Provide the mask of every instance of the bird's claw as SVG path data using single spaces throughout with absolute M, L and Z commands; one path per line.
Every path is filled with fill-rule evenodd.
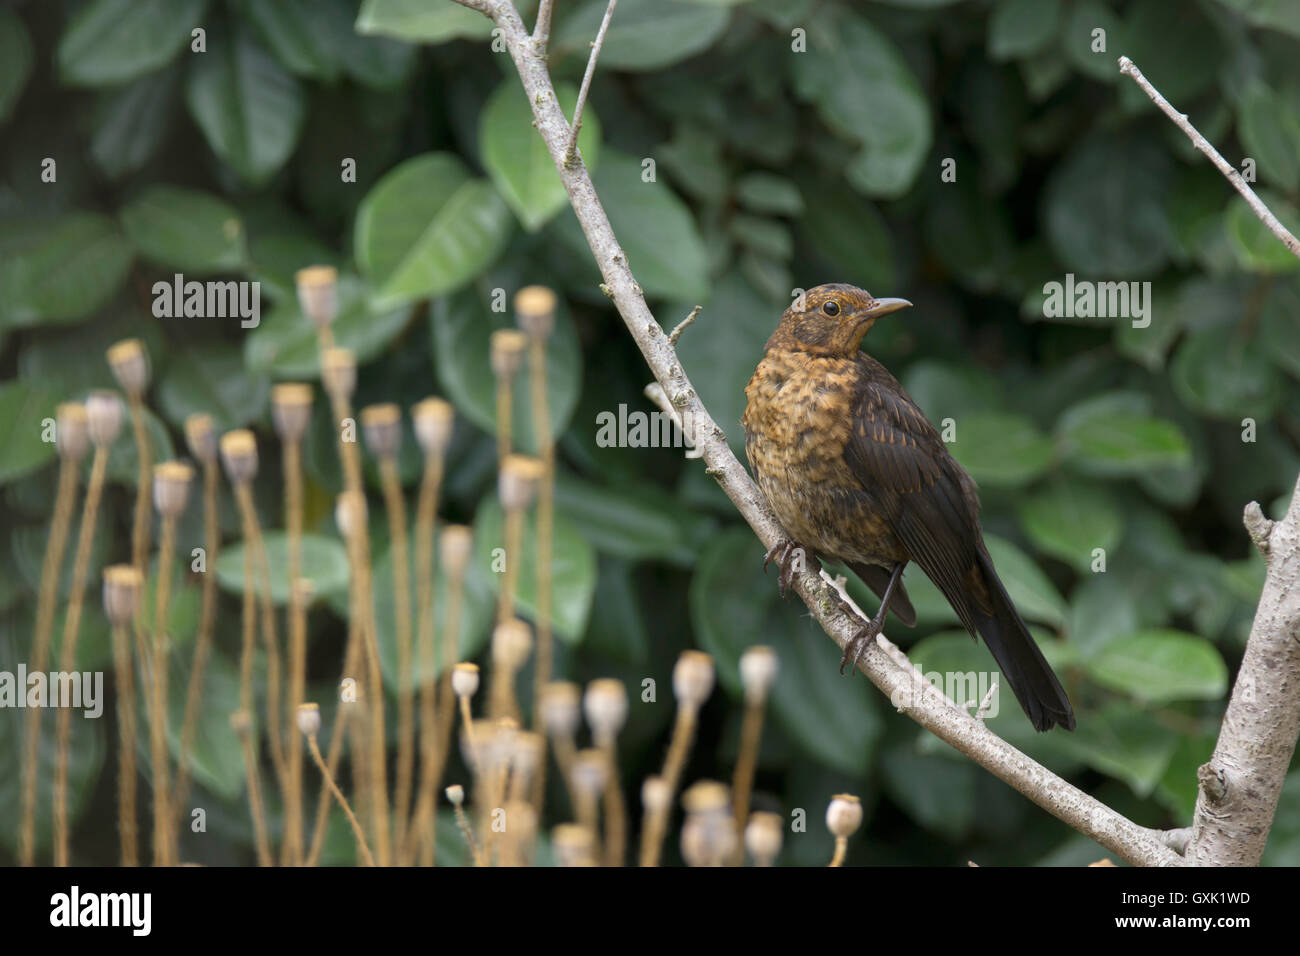
M 810 551 L 792 540 L 787 539 L 778 543 L 766 552 L 763 564 L 764 573 L 769 565 L 774 559 L 779 567 L 778 586 L 781 597 L 785 599 L 796 570 L 806 570 L 806 561 Z
M 860 657 L 866 645 L 875 639 L 882 627 L 873 620 L 863 625 L 849 640 L 845 645 L 840 668 L 840 674 L 843 675 L 845 666 L 850 665 L 850 677 L 854 674 Z

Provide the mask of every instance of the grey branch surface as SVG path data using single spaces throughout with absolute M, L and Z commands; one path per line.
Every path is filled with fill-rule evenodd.
M 602 276 L 602 288 L 609 295 L 678 417 L 688 417 L 693 425 L 693 437 L 711 474 L 767 548 L 785 537 L 758 488 L 727 445 L 725 435 L 699 399 L 663 329 L 652 314 L 600 202 L 579 150 L 571 163 L 565 157 L 571 129 L 556 99 L 548 69 L 545 44 L 533 40 L 510 0 L 452 0 L 489 16 L 501 31 L 531 104 L 537 128 L 549 151 Z M 916 688 L 910 670 L 899 666 L 878 643 L 866 648 L 859 661 L 860 670 L 891 700 L 904 702 L 903 709 L 911 718 L 1049 812 L 1125 860 L 1136 865 L 1182 865 L 1184 859 L 1166 846 L 1161 833 L 1139 826 L 1045 768 L 987 729 L 982 722 L 956 707 L 935 689 Z M 796 573 L 793 586 L 824 630 L 842 648 L 857 630 L 857 622 L 845 612 L 834 590 L 813 570 Z M 831 671 L 826 679 L 840 679 Z
M 1285 517 L 1278 521 L 1267 520 L 1256 501 L 1246 506 L 1243 521 L 1249 536 L 1266 559 L 1267 574 L 1244 655 L 1211 760 L 1198 769 L 1198 797 L 1185 856 L 1188 863 L 1199 865 L 1236 866 L 1259 865 L 1300 731 L 1300 479 Z M 1119 58 L 1119 70 L 1133 80 L 1244 197 L 1256 215 L 1293 254 L 1300 258 L 1300 244 L 1258 197 L 1241 175 L 1144 76 L 1127 56 Z

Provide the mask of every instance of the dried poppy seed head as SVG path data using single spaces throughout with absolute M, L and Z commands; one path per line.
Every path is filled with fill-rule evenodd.
M 580 720 L 580 691 L 578 685 L 570 682 L 559 681 L 548 684 L 544 687 L 541 710 L 542 720 L 547 732 L 553 736 L 569 738 L 576 733 Z
M 258 463 L 256 441 L 252 432 L 246 429 L 237 429 L 225 433 L 220 440 L 220 453 L 228 479 L 234 486 L 251 482 L 257 473 Z
M 297 729 L 306 737 L 314 736 L 319 732 L 322 722 L 319 706 L 315 703 L 302 703 L 298 707 L 295 717 Z
M 661 775 L 650 775 L 643 782 L 641 792 L 642 803 L 647 810 L 658 813 L 668 810 L 671 799 L 671 791 L 668 783 Z
M 381 459 L 394 458 L 400 450 L 402 433 L 401 410 L 395 403 L 381 403 L 368 406 L 361 410 L 360 419 L 364 440 L 371 453 Z
M 730 812 L 730 792 L 727 786 L 717 781 L 703 780 L 694 784 L 683 793 L 681 800 L 683 808 L 687 813 L 700 814 Z
M 581 751 L 575 755 L 571 772 L 572 785 L 580 793 L 593 798 L 602 793 L 609 778 L 608 763 L 603 751 L 591 749 Z
M 519 290 L 514 299 L 517 324 L 530 338 L 548 338 L 554 327 L 554 317 L 557 301 L 556 295 L 550 288 L 540 285 L 530 285 Z
M 742 685 L 747 699 L 759 703 L 765 700 L 776 678 L 778 670 L 778 660 L 774 650 L 770 646 L 756 645 L 747 649 L 740 658 L 739 667 Z
M 521 368 L 528 345 L 528 339 L 525 333 L 516 329 L 501 329 L 493 332 L 490 338 L 490 366 L 495 377 L 512 378 Z
M 479 668 L 476 664 L 468 662 L 459 662 L 453 668 L 451 679 L 453 693 L 459 698 L 472 698 L 479 688 L 480 680 Z
M 218 443 L 214 421 L 211 416 L 205 413 L 194 413 L 186 417 L 184 427 L 187 443 L 193 457 L 204 465 L 209 465 L 216 462 L 218 454 Z
M 448 401 L 434 397 L 428 397 L 412 407 L 411 411 L 416 439 L 425 455 L 443 455 L 450 444 L 453 432 L 454 418 L 454 408 Z
M 153 495 L 155 507 L 162 516 L 169 517 L 179 516 L 184 510 L 188 499 L 188 494 L 193 475 L 193 469 L 189 465 L 179 461 L 168 461 L 156 465 L 153 470 Z
M 133 398 L 139 398 L 147 388 L 149 381 L 149 371 L 148 358 L 143 343 L 138 339 L 133 338 L 120 341 L 112 345 L 107 351 L 107 359 L 114 377 L 122 389 Z
M 764 866 L 771 866 L 780 852 L 783 840 L 783 820 L 779 814 L 761 811 L 752 813 L 744 831 L 744 844 L 757 865 Z
M 56 450 L 62 458 L 73 461 L 79 461 L 84 457 L 89 447 L 88 412 L 82 403 L 67 402 L 58 404 L 56 411 Z
M 833 796 L 827 810 L 826 819 L 827 827 L 836 838 L 848 837 L 857 830 L 863 820 L 863 811 L 859 797 L 849 794 L 838 794 Z
M 541 459 L 517 454 L 510 454 L 505 457 L 501 463 L 498 481 L 498 490 L 502 505 L 507 510 L 522 510 L 528 508 L 535 499 L 540 482 L 545 472 L 545 467 Z
M 595 838 L 589 827 L 574 823 L 557 824 L 551 831 L 552 848 L 558 865 L 567 867 L 595 865 L 594 854 Z
M 310 422 L 313 400 L 313 391 L 310 385 L 303 383 L 279 383 L 271 388 L 272 419 L 277 435 L 284 441 L 300 441 L 305 433 Z
M 520 730 L 514 736 L 513 748 L 510 759 L 512 766 L 517 773 L 528 776 L 535 772 L 543 757 L 545 750 L 545 737 L 540 733 L 530 731 Z
M 672 676 L 674 693 L 680 705 L 698 708 L 704 703 L 712 692 L 715 674 L 713 660 L 708 654 L 695 650 L 685 650 L 678 658 Z
M 513 672 L 522 667 L 531 652 L 533 643 L 531 629 L 527 623 L 517 618 L 513 618 L 501 622 L 494 628 L 491 646 L 494 666 L 499 666 Z
M 229 719 L 230 725 L 233 731 L 242 739 L 246 739 L 250 733 L 252 721 L 249 712 L 245 710 L 238 710 L 231 713 Z
M 457 807 L 461 806 L 464 801 L 464 787 L 458 784 L 446 787 L 444 792 L 450 803 Z
M 134 619 L 138 610 L 143 586 L 143 576 L 139 570 L 130 565 L 113 565 L 105 568 L 103 572 L 103 601 L 106 616 L 112 625 L 129 625 Z
M 331 325 L 338 313 L 338 272 L 333 266 L 317 265 L 299 269 L 295 275 L 296 290 L 301 310 L 319 329 Z
M 335 522 L 345 540 L 349 540 L 364 527 L 368 519 L 368 510 L 364 493 L 353 491 L 344 491 L 336 497 Z
M 350 349 L 335 347 L 326 350 L 321 357 L 321 375 L 325 391 L 331 396 L 350 398 L 356 388 L 356 358 Z
M 598 741 L 612 740 L 624 726 L 628 713 L 628 696 L 626 688 L 621 681 L 611 678 L 595 679 L 589 683 L 583 697 L 583 707 L 587 721 Z
M 87 424 L 90 441 L 98 448 L 104 448 L 112 445 L 120 433 L 122 422 L 122 404 L 118 395 L 110 391 L 98 390 L 90 393 L 85 403 L 87 414 Z
M 472 530 L 466 525 L 448 525 L 442 529 L 439 539 L 439 557 L 446 574 L 451 578 L 457 578 L 464 574 L 472 553 Z

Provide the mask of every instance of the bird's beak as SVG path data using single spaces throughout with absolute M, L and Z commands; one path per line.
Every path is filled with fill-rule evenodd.
M 913 306 L 910 301 L 900 298 L 880 298 L 874 300 L 872 305 L 866 311 L 873 319 Z

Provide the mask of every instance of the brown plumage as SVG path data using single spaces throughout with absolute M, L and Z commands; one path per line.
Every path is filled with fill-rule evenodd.
M 880 633 L 888 611 L 909 627 L 917 618 L 900 577 L 909 561 L 918 564 L 942 592 L 972 636 L 981 635 L 1034 726 L 1043 731 L 1058 723 L 1071 731 L 1076 723 L 1068 698 L 1001 584 L 982 540 L 976 484 L 949 453 L 940 435 L 891 374 L 859 346 L 876 319 L 911 304 L 899 299 L 874 299 L 867 291 L 848 285 L 832 284 L 810 289 L 784 313 L 746 390 L 748 402 L 744 417 L 747 456 L 758 484 L 790 539 L 767 555 L 781 563 L 780 585 L 783 593 L 801 551 L 810 561 L 819 555 L 844 562 L 883 599 L 879 613 L 846 647 L 842 665 L 855 662 L 862 645 Z

